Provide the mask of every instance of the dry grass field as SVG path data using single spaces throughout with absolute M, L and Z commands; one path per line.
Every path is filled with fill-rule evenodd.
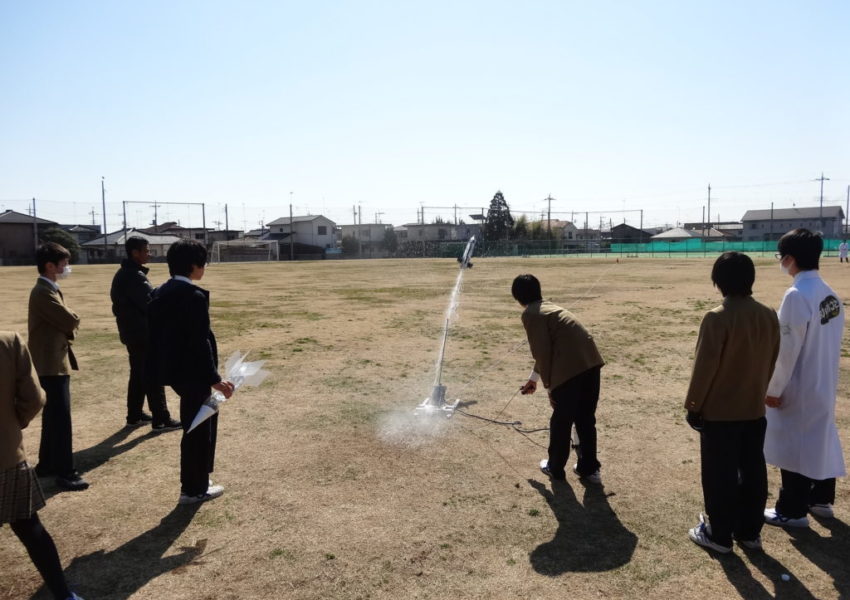
M 49 503 L 39 514 L 56 541 L 68 575 L 86 600 L 116 599 L 523 598 L 849 598 L 850 590 L 850 487 L 839 480 L 836 518 L 794 535 L 777 528 L 764 529 L 765 553 L 736 551 L 721 559 L 692 544 L 686 536 L 702 508 L 697 434 L 686 426 L 682 408 L 699 321 L 720 299 L 708 280 L 712 259 L 482 259 L 467 273 L 458 316 L 449 340 L 443 379 L 451 398 L 460 397 L 474 414 L 522 421 L 526 427 L 546 427 L 549 412 L 545 394 L 510 399 L 532 367 L 517 305 L 509 294 L 513 276 L 530 271 L 542 280 L 545 297 L 574 310 L 594 334 L 606 360 L 598 415 L 604 488 L 585 487 L 574 477 L 554 489 L 536 468 L 547 439 L 546 432 L 522 436 L 508 428 L 457 415 L 423 433 L 405 416 L 429 393 L 446 302 L 458 269 L 450 259 L 211 265 L 202 284 L 212 292 L 212 315 L 223 358 L 239 348 L 266 360 L 272 376 L 259 388 L 241 390 L 221 411 L 215 481 L 227 487 L 224 497 L 195 508 L 177 507 L 179 432 L 152 435 L 146 428 L 124 430 L 127 359 L 116 333 L 108 296 L 113 266 L 75 266 L 73 276 L 62 284 L 68 304 L 83 317 L 75 348 L 82 370 L 71 379 L 76 462 L 92 486 L 82 493 L 60 493 L 48 486 Z M 0 598 L 46 598 L 39 577 L 16 538 L 6 526 L 0 530 Z M 26 303 L 35 268 L 0 268 L 0 329 L 26 330 Z M 757 259 L 756 298 L 776 308 L 789 281 L 771 259 Z M 822 272 L 843 298 L 850 299 L 850 269 L 830 258 Z M 844 449 L 850 449 L 849 385 L 845 367 L 840 387 L 839 422 Z M 30 463 L 36 464 L 40 418 L 25 434 Z M 155 285 L 167 278 L 165 265 L 155 264 L 150 275 Z M 778 491 L 778 472 L 770 468 L 771 499 Z M 169 406 L 177 413 L 177 397 L 169 390 Z

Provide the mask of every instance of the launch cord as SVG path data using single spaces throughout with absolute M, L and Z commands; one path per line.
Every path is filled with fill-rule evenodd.
M 489 418 L 467 412 L 461 409 L 456 409 L 454 412 L 476 419 L 495 424 L 509 426 L 518 432 L 523 434 L 540 432 L 549 430 L 548 427 L 532 429 L 526 429 L 522 428 L 522 421 L 503 421 Z

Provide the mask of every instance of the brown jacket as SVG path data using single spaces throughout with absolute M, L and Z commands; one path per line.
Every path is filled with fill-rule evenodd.
M 39 278 L 31 292 L 29 300 L 28 325 L 29 333 L 28 344 L 36 370 L 39 376 L 69 375 L 71 370 L 77 370 L 77 365 L 71 346 L 81 319 L 65 305 L 62 292 L 53 288 L 45 279 Z
M 544 386 L 550 391 L 577 375 L 596 366 L 602 366 L 604 362 L 590 333 L 586 330 L 572 313 L 550 302 L 544 300 L 528 304 L 522 315 L 522 321 L 526 331 L 532 355 L 535 360 L 534 370 L 540 374 Z
M 28 349 L 16 332 L 0 332 L 0 470 L 11 468 L 25 459 L 21 430 L 38 414 L 45 402 L 45 395 L 38 381 Z
M 779 351 L 780 333 L 777 315 L 774 310 L 748 297 L 725 297 L 722 305 L 705 314 L 700 328 L 691 380 L 685 404 L 687 410 L 698 413 L 707 421 L 737 421 L 757 419 L 765 415 L 764 399 Z

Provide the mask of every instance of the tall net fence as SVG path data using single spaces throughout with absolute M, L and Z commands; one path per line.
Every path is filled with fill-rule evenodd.
M 728 251 L 736 251 L 759 256 L 772 256 L 776 253 L 777 241 L 705 241 L 700 238 L 678 241 L 668 241 L 656 240 L 644 243 L 617 243 L 574 246 L 564 246 L 556 241 L 538 240 L 484 241 L 476 243 L 475 257 L 570 256 L 592 257 L 609 255 L 651 257 L 668 257 L 707 256 L 716 255 Z M 466 242 L 457 242 L 409 242 L 396 253 L 396 257 L 415 257 L 448 258 L 461 256 Z M 824 256 L 836 256 L 841 239 L 824 239 Z

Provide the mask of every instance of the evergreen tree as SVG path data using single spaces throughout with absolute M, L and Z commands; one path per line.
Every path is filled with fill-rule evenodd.
M 520 240 L 528 239 L 528 221 L 526 215 L 520 215 L 516 220 L 514 224 L 512 233 L 511 238 Z
M 41 237 L 41 241 L 46 242 L 53 242 L 62 246 L 68 250 L 71 255 L 71 263 L 77 263 L 81 249 L 79 244 L 73 236 L 69 232 L 57 227 L 52 227 L 43 232 Z
M 382 242 L 383 247 L 389 252 L 394 254 L 398 248 L 398 240 L 396 232 L 391 228 L 387 228 L 384 233 L 384 236 Z
M 514 220 L 511 215 L 509 207 L 501 191 L 497 191 L 490 204 L 487 214 L 487 218 L 483 230 L 483 239 L 489 241 L 504 240 L 509 238 L 514 225 Z
M 344 255 L 350 256 L 354 256 L 358 254 L 359 245 L 358 241 L 355 237 L 351 236 L 344 236 L 341 241 L 341 248 Z

